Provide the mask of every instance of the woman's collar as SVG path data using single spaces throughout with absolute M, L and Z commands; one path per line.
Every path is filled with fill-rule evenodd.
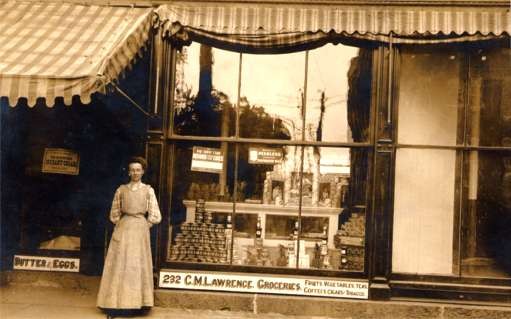
M 140 181 L 136 182 L 129 182 L 127 185 L 128 188 L 133 191 L 137 190 L 144 186 L 144 184 Z

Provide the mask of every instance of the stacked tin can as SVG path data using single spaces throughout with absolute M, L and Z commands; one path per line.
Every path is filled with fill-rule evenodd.
M 170 260 L 175 261 L 197 262 L 218 263 L 226 263 L 228 260 L 225 226 L 221 224 L 212 223 L 212 213 L 205 210 L 205 201 L 199 198 L 196 203 L 195 221 L 190 223 L 183 223 L 181 226 L 181 232 L 176 236 L 174 245 L 171 250 Z
M 341 228 L 334 237 L 334 243 L 336 248 L 340 249 L 340 269 L 346 271 L 364 271 L 365 241 L 365 218 L 363 214 L 352 214 L 349 220 L 341 226 Z

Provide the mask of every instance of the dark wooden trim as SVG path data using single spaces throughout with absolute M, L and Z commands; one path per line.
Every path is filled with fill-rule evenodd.
M 217 136 L 219 137 L 207 136 L 193 136 L 175 135 L 167 137 L 168 140 L 177 142 L 182 141 L 212 142 L 225 142 L 234 143 L 255 144 L 278 145 L 310 146 L 331 147 L 354 147 L 369 148 L 373 146 L 372 143 L 343 142 L 323 142 L 313 141 L 291 140 L 269 139 L 247 138 L 225 137 Z
M 259 266 L 237 265 L 204 263 L 178 262 L 167 262 L 162 262 L 161 269 L 173 269 L 196 270 L 209 271 L 250 273 L 259 274 L 271 274 L 297 276 L 303 276 L 331 278 L 362 279 L 367 279 L 365 272 L 348 272 L 337 270 L 324 270 L 313 268 L 306 269 L 282 267 L 263 267 Z
M 391 268 L 392 252 L 393 191 L 394 149 L 395 130 L 397 121 L 397 114 L 395 110 L 397 91 L 395 76 L 398 65 L 395 61 L 399 59 L 390 59 L 389 47 L 381 47 L 377 55 L 378 64 L 378 70 L 375 75 L 378 87 L 376 91 L 377 109 L 377 120 L 375 124 L 378 134 L 376 138 L 377 142 L 374 146 L 373 173 L 372 215 L 369 233 L 371 237 L 370 248 L 370 260 L 368 261 L 370 282 L 370 298 L 374 300 L 388 300 L 392 294 L 388 281 Z M 393 71 L 390 75 L 391 70 L 389 63 L 393 63 Z M 390 113 L 390 122 L 387 117 Z M 398 57 L 395 53 L 393 51 L 394 57 Z M 397 51 L 393 46 L 392 50 Z
M 411 144 L 396 144 L 396 148 L 403 148 L 426 149 L 435 149 L 452 150 L 475 151 L 490 151 L 503 152 L 507 152 L 511 151 L 511 147 L 499 146 L 486 146 L 452 145 L 453 146 L 445 145 L 435 145 L 415 144 L 417 145 Z
M 15 252 L 12 257 L 15 255 L 32 256 L 40 256 L 55 257 L 78 258 L 82 258 L 81 250 L 74 250 L 52 249 L 39 249 L 31 250 L 20 248 L 18 248 Z
M 388 101 L 388 90 L 389 86 L 388 82 L 389 78 L 388 72 L 389 64 L 389 49 L 383 46 L 378 48 L 378 66 L 376 75 L 377 79 L 377 89 L 376 100 L 378 106 L 375 115 L 377 118 L 377 125 L 376 129 L 377 133 L 376 140 L 379 142 L 393 142 L 392 136 L 391 123 L 387 123 L 387 116 L 389 111 L 387 107 Z
M 373 214 L 372 223 L 369 231 L 372 235 L 372 240 L 370 244 L 371 258 L 369 262 L 371 283 L 370 288 L 370 293 L 371 299 L 388 299 L 390 296 L 390 288 L 388 284 L 388 275 L 390 274 L 392 255 L 392 203 L 393 191 L 392 186 L 393 184 L 392 169 L 394 158 L 394 150 L 378 149 L 374 155 L 374 167 L 373 171 L 374 177 L 374 191 Z
M 422 301 L 429 300 L 433 300 L 437 302 L 442 301 L 451 303 L 456 302 L 476 304 L 491 304 L 508 306 L 511 301 L 511 286 L 492 286 L 477 284 L 460 284 L 432 282 L 404 281 L 397 281 L 391 280 L 392 294 L 392 299 L 419 299 Z
M 424 275 L 414 274 L 396 273 L 392 273 L 390 277 L 390 282 L 410 282 L 431 283 L 452 285 L 456 285 L 460 286 L 465 285 L 473 285 L 496 286 L 511 286 L 511 278 L 498 278 L 476 277 L 459 277 L 455 275 Z
M 465 154 L 463 151 L 456 151 L 455 178 L 455 184 L 453 232 L 453 262 L 452 273 L 461 276 L 462 233 L 462 228 L 466 196 L 464 185 L 466 179 L 464 166 Z M 467 127 L 470 114 L 468 107 L 468 87 L 469 83 L 468 72 L 468 60 L 465 55 L 460 63 L 459 77 L 460 81 L 460 88 L 458 94 L 458 109 L 457 132 L 457 139 L 456 143 L 459 145 L 467 145 Z

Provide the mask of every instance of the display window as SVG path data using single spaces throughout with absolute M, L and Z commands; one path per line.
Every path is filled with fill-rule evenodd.
M 403 48 L 400 53 L 398 141 L 396 155 L 392 268 L 394 273 L 451 276 L 462 278 L 472 277 L 487 278 L 509 278 L 511 274 L 509 259 L 511 237 L 508 231 L 511 220 L 508 215 L 508 178 L 510 148 L 508 114 L 511 106 L 509 97 L 511 58 L 511 49 L 488 48 L 469 51 L 415 50 Z
M 365 273 L 367 195 L 372 149 L 370 129 L 373 72 L 372 67 L 373 51 L 369 49 L 330 44 L 314 50 L 285 54 L 258 54 L 234 53 L 193 43 L 177 53 L 175 100 L 173 112 L 172 157 L 172 186 L 169 233 L 165 260 L 169 264 L 210 269 L 210 265 L 227 265 L 248 269 L 257 268 L 282 271 L 315 271 L 357 273 Z M 208 107 L 198 103 L 201 94 L 207 95 Z

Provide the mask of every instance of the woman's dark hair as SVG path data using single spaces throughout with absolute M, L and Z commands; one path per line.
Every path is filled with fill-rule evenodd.
M 142 167 L 145 171 L 147 167 L 147 162 L 143 157 L 135 156 L 128 159 L 127 166 L 129 169 L 129 165 L 133 163 L 137 163 L 141 164 Z

